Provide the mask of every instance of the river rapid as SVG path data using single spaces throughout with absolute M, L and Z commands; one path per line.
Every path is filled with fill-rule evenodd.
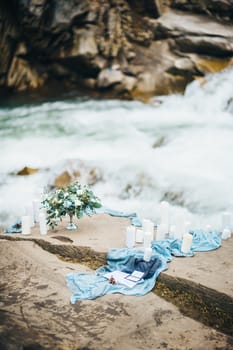
M 84 98 L 77 98 L 26 105 L 0 107 L 0 150 L 1 154 L 0 173 L 0 226 L 7 226 L 19 219 L 24 214 L 25 206 L 40 194 L 47 185 L 53 182 L 54 178 L 65 170 L 72 171 L 82 166 L 97 169 L 101 178 L 93 185 L 93 189 L 105 205 L 114 209 L 137 213 L 142 218 L 149 218 L 158 224 L 159 216 L 159 202 L 166 199 L 171 205 L 171 223 L 175 223 L 177 216 L 184 215 L 193 228 L 204 228 L 208 223 L 215 229 L 221 228 L 221 217 L 223 210 L 233 211 L 233 164 L 232 160 L 233 144 L 233 69 L 208 76 L 204 84 L 197 81 L 192 82 L 187 88 L 184 95 L 175 95 L 154 98 L 148 105 L 138 101 L 100 100 Z M 17 176 L 16 173 L 25 166 L 39 168 L 39 173 L 28 176 Z

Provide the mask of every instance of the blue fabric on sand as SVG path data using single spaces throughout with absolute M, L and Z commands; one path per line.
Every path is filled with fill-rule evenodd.
M 131 222 L 131 224 L 137 227 L 141 227 L 142 226 L 141 222 L 136 213 L 129 213 L 121 211 L 111 209 L 104 206 L 102 206 L 102 207 L 95 210 L 97 214 L 98 213 L 103 213 L 108 214 L 112 216 L 121 217 L 125 217 L 130 218 Z
M 17 222 L 3 232 L 6 234 L 19 233 L 23 232 L 22 231 L 21 224 L 21 221 L 19 221 Z
M 193 241 L 190 252 L 186 254 L 181 251 L 182 240 L 167 239 L 162 241 L 152 241 L 152 259 L 156 257 L 161 260 L 161 264 L 151 278 L 143 279 L 132 288 L 129 288 L 121 284 L 117 284 L 111 285 L 103 275 L 108 272 L 116 270 L 123 271 L 132 257 L 137 258 L 143 258 L 144 253 L 143 248 L 136 248 L 130 249 L 126 248 L 116 249 L 111 249 L 108 254 L 107 259 L 107 265 L 103 266 L 96 270 L 96 274 L 92 273 L 87 274 L 81 273 L 69 273 L 66 277 L 66 282 L 72 293 L 71 300 L 72 305 L 79 300 L 90 299 L 94 299 L 105 294 L 120 293 L 128 295 L 141 296 L 146 294 L 154 287 L 156 280 L 160 273 L 168 268 L 167 263 L 171 261 L 173 256 L 179 257 L 183 256 L 193 256 L 195 252 L 199 251 L 201 252 L 213 250 L 219 248 L 221 245 L 221 235 L 219 231 L 207 232 L 200 230 L 192 231 L 193 237 Z
M 132 256 L 139 258 L 143 258 L 144 253 L 142 248 L 136 249 L 130 249 L 124 248 L 122 249 L 113 249 L 109 251 L 107 258 L 107 265 L 103 266 L 96 270 L 96 274 L 90 273 L 91 274 L 69 273 L 66 277 L 66 282 L 72 293 L 71 302 L 73 304 L 78 300 L 93 299 L 106 294 L 119 293 L 127 295 L 142 296 L 149 292 L 154 286 L 157 278 L 161 271 L 167 270 L 167 265 L 166 260 L 163 256 L 159 256 L 153 251 L 152 257 L 159 257 L 161 263 L 159 267 L 151 278 L 140 280 L 133 288 L 129 288 L 121 284 L 117 284 L 111 285 L 103 275 L 108 272 L 116 270 L 123 270 Z
M 193 240 L 192 244 L 191 249 L 194 252 L 201 252 L 213 250 L 219 248 L 221 245 L 221 233 L 217 231 L 207 232 L 206 232 L 202 230 L 198 230 L 194 231 L 190 231 L 193 236 Z
M 168 239 L 160 241 L 156 241 L 152 242 L 152 247 L 159 253 L 167 257 L 167 262 L 172 261 L 172 256 L 179 257 L 190 257 L 194 255 L 194 252 L 201 252 L 213 250 L 219 248 L 221 245 L 221 233 L 217 231 L 207 232 L 200 230 L 190 231 L 193 236 L 193 240 L 190 252 L 186 253 L 181 251 L 182 240 L 178 239 Z

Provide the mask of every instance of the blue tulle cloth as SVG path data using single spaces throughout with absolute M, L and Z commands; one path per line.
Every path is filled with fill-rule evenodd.
M 103 213 L 107 214 L 111 216 L 120 217 L 125 217 L 130 219 L 132 225 L 136 226 L 137 227 L 141 227 L 142 225 L 142 224 L 136 213 L 130 213 L 116 210 L 102 206 L 102 207 L 95 210 L 97 214 L 98 213 Z
M 154 286 L 157 278 L 161 271 L 167 270 L 167 266 L 166 259 L 162 256 L 158 256 L 153 250 L 152 259 L 156 257 L 160 259 L 161 262 L 151 278 L 141 280 L 132 288 L 127 287 L 122 284 L 110 284 L 108 280 L 103 276 L 105 273 L 117 270 L 124 270 L 127 266 L 127 264 L 132 257 L 139 258 L 143 258 L 144 252 L 142 248 L 134 249 L 123 248 L 121 249 L 111 249 L 108 254 L 107 259 L 107 265 L 101 267 L 94 273 L 82 274 L 84 273 L 69 273 L 66 277 L 66 282 L 72 293 L 71 300 L 72 305 L 78 300 L 93 299 L 108 294 L 119 293 L 127 295 L 141 296 L 147 294 Z
M 79 300 L 90 299 L 94 299 L 105 294 L 119 293 L 128 295 L 141 296 L 146 294 L 155 286 L 156 280 L 160 273 L 168 268 L 167 263 L 172 260 L 172 256 L 181 257 L 190 257 L 194 255 L 194 252 L 200 251 L 201 252 L 213 250 L 219 248 L 221 245 L 221 235 L 219 231 L 207 232 L 200 230 L 192 231 L 193 237 L 193 242 L 189 253 L 186 254 L 181 251 L 182 240 L 167 239 L 162 241 L 152 241 L 152 255 L 151 259 L 158 258 L 161 262 L 151 278 L 143 279 L 136 284 L 133 288 L 129 288 L 121 284 L 110 284 L 103 274 L 117 270 L 123 271 L 127 269 L 132 258 L 143 258 L 144 252 L 143 248 L 136 248 L 130 249 L 126 248 L 118 249 L 111 249 L 108 254 L 107 259 L 107 265 L 101 267 L 94 273 L 85 274 L 81 273 L 69 273 L 66 277 L 66 282 L 72 293 L 71 300 L 72 305 Z
M 221 245 L 221 233 L 217 231 L 207 232 L 206 232 L 202 230 L 195 230 L 197 231 L 193 231 L 189 232 L 193 235 L 193 240 L 191 248 L 192 253 L 193 252 L 203 252 L 213 250 L 219 248 Z
M 19 221 L 17 222 L 10 227 L 5 230 L 4 233 L 9 234 L 16 233 L 20 233 L 22 232 L 21 221 Z

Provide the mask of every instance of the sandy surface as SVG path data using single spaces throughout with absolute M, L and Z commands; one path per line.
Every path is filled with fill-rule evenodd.
M 65 275 L 71 271 L 84 272 L 91 271 L 85 266 L 62 261 L 54 255 L 43 250 L 32 242 L 13 241 L 0 240 L 0 349 L 12 350 L 19 349 L 69 349 L 88 350 L 99 349 L 144 350 L 148 349 L 191 350 L 228 350 L 233 349 L 233 343 L 232 338 L 182 315 L 175 306 L 158 297 L 153 292 L 141 297 L 124 296 L 119 294 L 109 295 L 96 299 L 78 302 L 74 305 L 69 304 L 70 292 L 65 283 Z M 213 252 L 197 254 L 194 258 L 188 258 L 174 259 L 166 273 L 191 279 L 232 295 L 232 245 L 233 239 L 225 242 L 221 248 Z M 100 251 L 106 251 L 110 248 L 117 247 L 124 247 L 125 229 L 129 223 L 129 219 L 115 218 L 105 215 L 98 215 L 80 220 L 79 228 L 75 233 L 64 230 L 65 223 L 59 225 L 58 230 L 42 237 L 38 232 L 38 228 L 34 228 L 31 238 L 42 238 L 58 244 L 62 242 L 52 237 L 57 236 L 70 237 L 74 243 L 61 243 L 88 246 Z

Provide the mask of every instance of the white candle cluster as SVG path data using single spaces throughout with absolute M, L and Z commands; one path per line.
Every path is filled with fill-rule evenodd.
M 143 244 L 144 252 L 144 260 L 146 261 L 150 261 L 152 254 L 151 242 L 154 240 L 154 224 L 151 220 L 147 219 L 143 219 L 142 222 L 142 230 L 141 228 L 137 228 L 137 229 L 133 226 L 128 226 L 126 229 L 126 247 L 132 249 L 135 245 L 135 243 Z
M 25 206 L 25 215 L 21 217 L 22 227 L 22 234 L 27 235 L 31 233 L 31 228 L 35 226 L 36 222 L 37 223 L 39 224 L 40 234 L 44 235 L 48 234 L 47 233 L 46 214 L 45 214 L 44 210 L 39 207 L 41 207 L 41 203 L 40 201 L 35 199 L 32 203 Z

